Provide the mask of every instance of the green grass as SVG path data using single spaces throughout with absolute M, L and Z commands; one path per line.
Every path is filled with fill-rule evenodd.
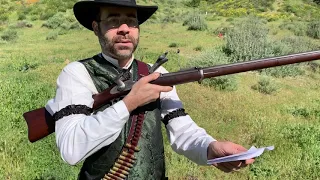
M 208 133 L 218 140 L 229 140 L 243 145 L 248 148 L 253 145 L 260 147 L 264 146 L 275 145 L 275 150 L 264 154 L 251 166 L 237 173 L 226 174 L 214 168 L 199 166 L 172 151 L 167 140 L 165 142 L 165 151 L 168 176 L 172 179 L 304 179 L 317 179 L 320 175 L 319 166 L 320 136 L 319 132 L 320 119 L 315 112 L 320 109 L 320 76 L 319 72 L 308 72 L 305 76 L 275 78 L 276 83 L 281 87 L 277 93 L 270 95 L 265 95 L 250 88 L 259 81 L 260 75 L 254 71 L 237 75 L 238 83 L 238 90 L 230 92 L 220 91 L 194 83 L 179 85 L 177 89 L 187 111 L 198 125 L 206 129 Z M 92 32 L 84 30 L 75 30 L 63 35 L 59 35 L 57 40 L 49 41 L 45 39 L 51 30 L 41 27 L 41 22 L 35 22 L 33 28 L 18 29 L 18 38 L 16 42 L 0 44 L 0 145 L 0 179 L 24 179 L 28 180 L 43 179 L 76 179 L 81 164 L 77 166 L 70 166 L 63 162 L 56 148 L 54 134 L 32 145 L 27 139 L 27 128 L 21 114 L 27 111 L 44 106 L 49 99 L 54 97 L 56 79 L 67 61 L 73 61 L 91 56 L 101 51 L 97 39 Z M 169 62 L 164 66 L 171 71 L 175 71 L 179 69 L 177 60 L 180 59 L 182 66 L 202 52 L 195 50 L 195 47 L 201 47 L 205 50 L 224 44 L 224 40 L 219 38 L 212 31 L 226 21 L 222 17 L 220 21 L 208 21 L 209 30 L 202 32 L 188 31 L 181 23 L 167 24 L 147 24 L 141 26 L 141 42 L 137 56 L 147 62 L 155 62 L 156 58 L 162 53 L 169 50 Z M 286 30 L 280 31 L 277 26 L 281 22 L 270 22 L 268 26 L 279 32 L 269 37 L 276 39 L 288 35 Z M 313 116 L 298 116 L 293 114 L 291 110 L 298 107 L 314 114 Z M 177 49 L 167 47 L 173 42 L 177 43 L 181 51 L 180 55 L 175 54 Z M 320 40 L 312 40 L 316 44 L 320 45 Z

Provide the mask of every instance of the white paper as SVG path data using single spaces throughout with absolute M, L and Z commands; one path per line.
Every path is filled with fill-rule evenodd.
M 212 165 L 214 163 L 230 162 L 233 161 L 245 160 L 257 157 L 259 156 L 266 150 L 270 151 L 274 149 L 274 146 L 265 147 L 259 148 L 255 148 L 257 147 L 252 146 L 248 151 L 237 154 L 232 155 L 218 158 L 215 158 L 207 161 L 207 164 Z

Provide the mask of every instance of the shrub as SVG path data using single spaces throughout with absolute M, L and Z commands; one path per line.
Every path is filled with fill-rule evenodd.
M 19 13 L 18 16 L 18 20 L 25 20 L 26 19 L 26 15 L 25 14 Z
M 27 21 L 18 21 L 16 25 L 15 24 L 15 28 L 25 28 L 25 27 L 29 28 L 33 27 L 33 24 Z
M 307 38 L 301 37 L 294 37 L 290 36 L 292 37 L 286 37 L 282 39 L 270 43 L 269 47 L 274 55 L 285 55 L 295 53 L 304 52 L 308 51 L 317 50 L 319 47 Z
M 190 0 L 186 2 L 185 1 L 185 5 L 189 7 L 193 7 L 194 8 L 199 7 L 201 1 L 199 0 Z
M 264 76 L 259 79 L 258 84 L 252 86 L 252 89 L 259 91 L 260 93 L 267 94 L 272 94 L 276 93 L 279 88 L 269 77 L 265 76 Z
M 217 49 L 212 49 L 207 51 L 203 52 L 195 57 L 192 58 L 187 64 L 188 67 L 206 67 L 223 64 L 227 64 L 229 60 L 228 58 L 221 50 Z M 228 76 L 224 76 L 206 79 L 203 80 L 202 85 L 212 87 L 217 90 L 232 91 L 238 90 L 237 89 L 238 83 L 235 75 L 226 75 Z
M 35 15 L 33 16 L 31 16 L 30 19 L 31 21 L 35 21 L 39 19 L 39 17 Z
M 7 20 L 8 22 L 9 16 L 9 14 L 5 13 L 0 13 L 0 24 L 4 24 Z
M 39 18 L 41 19 L 39 20 L 48 20 L 56 14 L 56 11 L 49 9 L 48 10 L 41 13 Z
M 284 3 L 281 8 L 286 12 L 293 14 L 297 17 L 308 20 L 313 19 L 318 19 L 320 18 L 319 9 L 317 6 L 313 5 L 310 3 L 304 3 L 300 1 L 284 1 Z
M 319 111 L 318 107 L 313 108 L 311 107 L 292 107 L 294 108 L 289 108 L 287 111 L 294 116 L 298 117 L 309 118 L 316 118 L 320 119 L 320 109 Z
M 76 22 L 72 22 L 70 26 L 70 29 L 81 29 L 84 27 L 81 25 L 80 24 L 78 21 L 74 21 Z
M 63 29 L 67 30 L 76 29 L 81 29 L 82 27 L 76 20 L 74 16 L 73 15 L 71 10 L 69 10 L 65 13 L 59 12 L 52 17 L 47 20 L 42 26 L 51 29 L 56 29 L 60 27 Z
M 224 76 L 212 78 L 203 80 L 202 84 L 206 86 L 213 87 L 217 90 L 229 91 L 233 91 L 237 90 L 237 80 L 234 75 L 226 75 L 228 76 Z
M 294 65 L 289 65 L 276 67 L 264 69 L 259 72 L 263 72 L 264 74 L 279 78 L 279 77 L 283 78 L 284 77 L 293 77 L 305 74 L 305 72 L 299 65 L 293 64 Z
M 1 36 L 1 39 L 5 41 L 14 41 L 18 38 L 18 34 L 16 30 L 11 29 L 7 29 L 6 32 L 5 30 Z
M 174 43 L 169 44 L 169 47 L 178 47 L 178 44 L 173 42 Z
M 202 46 L 198 46 L 193 49 L 196 51 L 202 51 L 203 49 L 203 47 Z
M 304 36 L 306 32 L 307 28 L 307 26 L 305 22 L 286 22 L 279 26 L 280 29 L 286 29 L 291 31 L 295 34 L 293 35 L 300 36 Z
M 50 29 L 55 29 L 61 26 L 61 24 L 63 24 L 66 20 L 65 16 L 64 18 L 64 13 L 59 12 L 52 17 L 47 20 L 47 21 L 41 26 L 46 27 Z
M 274 42 L 270 42 L 268 47 L 269 51 L 274 56 L 286 55 L 296 53 L 309 51 L 318 49 L 317 45 L 316 45 L 309 40 L 309 39 L 301 37 L 287 37 L 285 38 Z M 301 67 L 301 64 L 292 64 L 294 65 L 289 65 L 271 68 L 261 70 L 260 72 L 276 77 L 284 77 L 289 76 L 294 77 L 296 76 L 305 74 L 305 70 Z
M 51 33 L 50 31 L 46 38 L 46 40 L 56 40 L 58 38 L 59 32 L 55 31 L 51 31 Z
M 207 29 L 208 27 L 206 23 L 204 18 L 198 13 L 194 13 L 196 12 L 189 14 L 183 23 L 183 26 L 188 26 L 188 30 L 194 30 L 198 31 L 196 30 L 202 31 Z
M 234 21 L 234 18 L 228 18 L 227 17 L 226 22 L 230 22 Z
M 316 39 L 320 39 L 320 21 L 315 21 L 311 22 L 308 24 L 307 33 L 308 36 Z
M 30 64 L 26 62 L 27 63 L 25 63 L 18 69 L 20 70 L 18 71 L 25 72 L 32 69 L 36 69 L 38 66 L 38 64 Z
M 233 28 L 228 28 L 225 37 L 227 42 L 224 48 L 224 52 L 229 56 L 232 62 L 237 62 L 250 60 L 263 57 L 268 54 L 267 49 L 268 44 L 267 39 L 268 29 L 260 19 L 254 17 L 250 17 L 240 22 L 235 24 Z

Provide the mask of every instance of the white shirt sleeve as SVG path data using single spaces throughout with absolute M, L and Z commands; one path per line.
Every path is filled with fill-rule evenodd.
M 210 143 L 216 140 L 209 136 L 204 129 L 197 126 L 195 122 L 191 119 L 189 115 L 171 119 L 166 126 L 167 133 L 172 149 L 179 154 L 186 156 L 187 158 L 200 165 L 207 165 L 207 149 Z M 162 118 L 168 113 L 180 108 L 183 108 L 182 102 L 180 100 L 176 92 L 175 86 L 171 92 L 161 93 L 160 100 L 161 98 L 161 114 Z M 157 72 L 164 73 L 168 73 L 163 67 L 157 68 Z
M 124 125 L 129 118 L 129 113 L 123 101 L 119 102 L 94 115 L 87 116 L 82 114 L 77 114 L 64 117 L 56 122 L 56 142 L 63 160 L 72 165 L 74 165 L 96 152 L 103 147 L 108 145 L 115 141 L 119 135 Z M 79 105 L 85 105 L 91 108 L 94 102 L 92 95 L 98 93 L 89 74 L 83 64 L 77 62 L 73 62 L 66 66 L 62 71 L 57 80 L 57 89 L 55 99 L 50 99 L 45 108 L 52 114 L 72 104 Z M 207 148 L 210 142 L 215 140 L 205 132 L 206 131 L 196 125 L 189 116 L 174 118 L 167 125 L 167 132 L 171 146 L 176 152 L 185 156 L 198 164 L 206 164 L 207 158 Z M 178 97 L 175 88 L 170 92 L 166 93 L 161 93 L 161 116 L 163 117 L 170 112 L 176 109 L 184 107 Z M 167 72 L 164 68 L 160 67 L 157 71 L 163 73 Z
M 119 102 L 101 112 L 99 112 L 95 115 L 88 116 L 81 114 L 72 115 L 64 117 L 56 122 L 55 133 L 56 131 L 56 142 L 61 154 L 63 160 L 73 165 L 79 162 L 89 156 L 103 147 L 108 145 L 116 140 L 129 117 L 129 113 L 123 101 L 119 101 Z M 80 105 L 85 105 L 92 108 L 93 100 L 92 95 L 98 92 L 97 91 L 85 67 L 80 62 L 73 62 L 64 68 L 57 80 L 57 89 L 55 98 L 51 100 L 47 103 L 46 109 L 52 114 L 71 104 Z

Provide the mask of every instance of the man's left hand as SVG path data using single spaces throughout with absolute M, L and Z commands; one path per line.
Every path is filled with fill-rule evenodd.
M 208 156 L 208 160 L 211 159 L 227 156 L 247 151 L 247 149 L 240 145 L 230 142 L 225 142 L 215 141 L 210 143 L 207 154 Z M 223 171 L 228 173 L 230 172 L 237 171 L 241 168 L 245 167 L 250 164 L 254 163 L 254 159 L 247 159 L 249 160 L 239 161 L 227 162 L 214 164 L 212 165 Z

